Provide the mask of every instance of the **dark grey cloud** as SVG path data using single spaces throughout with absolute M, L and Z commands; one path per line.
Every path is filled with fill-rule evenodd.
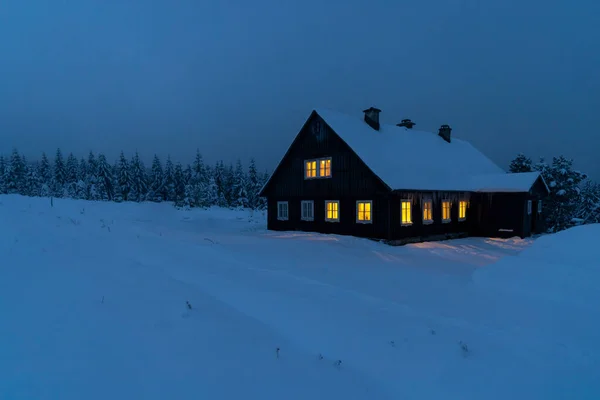
M 83 156 L 90 148 L 113 157 L 122 149 L 129 153 L 139 150 L 148 161 L 154 152 L 188 162 L 197 146 L 208 160 L 256 157 L 261 168 L 273 168 L 314 106 L 322 106 L 356 114 L 372 104 L 381 108 L 384 122 L 396 122 L 406 117 L 416 120 L 420 129 L 435 130 L 441 123 L 451 123 L 457 136 L 467 139 L 503 166 L 521 150 L 533 158 L 563 154 L 574 159 L 578 167 L 600 179 L 600 166 L 594 157 L 600 145 L 598 110 L 600 106 L 600 35 L 596 22 L 600 5 L 592 1 L 440 1 L 278 1 L 274 0 L 201 2 L 189 0 L 91 1 L 6 0 L 0 3 L 0 150 L 6 154 L 14 145 L 30 157 L 59 147 Z

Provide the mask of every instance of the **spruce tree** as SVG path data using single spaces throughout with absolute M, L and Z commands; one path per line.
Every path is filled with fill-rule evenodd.
M 88 164 L 83 157 L 79 162 L 76 174 L 76 182 L 77 180 L 76 189 L 76 194 L 77 198 L 82 199 L 91 200 L 89 194 L 88 179 Z
M 246 191 L 248 195 L 248 206 L 253 209 L 258 209 L 259 198 L 258 194 L 261 188 L 254 158 L 250 159 L 246 184 L 247 186 Z
M 543 213 L 546 217 L 546 224 L 550 232 L 556 232 L 572 226 L 572 221 L 576 216 L 576 211 L 581 200 L 579 184 L 586 178 L 586 175 L 572 168 L 573 161 L 562 156 L 554 157 L 551 165 L 547 165 L 542 158 L 535 168 L 540 171 L 546 182 L 550 190 L 550 194 L 543 203 Z
M 159 202 L 166 200 L 163 196 L 164 174 L 161 162 L 158 156 L 155 154 L 153 159 L 150 177 L 150 184 L 148 196 L 148 199 L 152 201 Z
M 47 156 L 45 152 L 42 155 L 40 163 L 38 172 L 40 181 L 40 191 L 39 195 L 43 197 L 48 197 L 52 195 L 53 176 L 51 167 Z
M 129 192 L 130 192 L 132 184 L 132 179 L 130 173 L 130 167 L 128 162 L 122 150 L 117 164 L 115 172 L 117 179 L 117 183 L 118 185 L 115 191 L 118 197 L 124 201 L 128 201 Z
M 145 201 L 148 193 L 148 188 L 146 172 L 144 165 L 137 152 L 136 152 L 132 159 L 130 164 L 131 172 L 130 171 L 131 179 L 131 185 L 130 200 L 140 202 Z
M 576 216 L 586 224 L 595 223 L 600 223 L 600 185 L 597 183 L 590 180 L 586 180 L 581 191 L 581 200 L 579 204 Z
M 52 195 L 55 197 L 65 197 L 65 186 L 67 173 L 61 150 L 58 148 L 56 154 L 54 164 L 54 170 L 52 186 Z
M 41 195 L 41 186 L 42 188 L 41 178 L 39 174 L 39 163 L 34 164 L 26 165 L 26 184 L 25 195 L 29 196 L 36 197 Z
M 88 155 L 86 170 L 87 170 L 86 179 L 85 181 L 87 190 L 86 197 L 90 200 L 101 200 L 102 196 L 100 193 L 98 185 L 98 162 L 93 152 L 91 150 Z
M 512 173 L 531 172 L 533 171 L 532 160 L 524 155 L 525 154 L 519 153 L 516 158 L 512 160 L 509 167 L 509 171 Z
M 175 166 L 173 176 L 173 187 L 174 185 L 173 193 L 173 197 L 174 205 L 178 207 L 184 206 L 186 202 L 185 195 L 186 195 L 185 190 L 185 180 L 184 171 L 181 164 L 177 163 Z
M 67 158 L 65 169 L 65 186 L 67 193 L 68 197 L 73 198 L 78 198 L 77 187 L 77 173 L 79 165 L 77 159 L 71 152 Z
M 175 189 L 174 166 L 170 156 L 167 156 L 167 160 L 165 164 L 163 188 L 162 195 L 165 201 L 175 201 Z
M 8 194 L 23 194 L 25 185 L 25 177 L 26 173 L 24 163 L 23 165 L 23 160 L 18 151 L 14 149 L 11 155 L 10 161 L 5 171 L 4 178 L 6 185 L 6 190 Z
M 249 207 L 249 203 L 247 189 L 247 181 L 242 165 L 241 160 L 237 159 L 235 170 L 233 176 L 232 192 L 233 202 L 233 207 L 240 209 Z
M 102 153 L 98 155 L 97 164 L 97 186 L 98 194 L 100 199 L 105 200 L 112 201 L 114 198 L 114 181 L 113 172 L 111 167 L 108 163 L 105 156 Z

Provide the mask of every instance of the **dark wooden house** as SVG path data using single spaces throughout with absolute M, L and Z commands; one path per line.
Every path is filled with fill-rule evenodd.
M 364 111 L 364 117 L 351 116 L 328 110 L 314 109 L 260 193 L 268 199 L 268 230 L 295 230 L 357 236 L 384 240 L 391 244 L 467 236 L 501 237 L 514 236 L 525 237 L 542 230 L 541 204 L 549 190 L 539 172 L 508 174 L 466 141 L 452 138 L 450 126 L 442 125 L 437 134 L 415 130 L 413 121 L 403 120 L 397 125 L 380 125 L 378 109 L 372 107 Z

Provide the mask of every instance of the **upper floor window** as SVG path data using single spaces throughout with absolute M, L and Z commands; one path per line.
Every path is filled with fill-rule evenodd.
M 289 219 L 288 206 L 288 202 L 286 201 L 279 201 L 281 202 L 277 202 L 277 216 L 278 220 L 287 220 Z
M 301 219 L 307 221 L 313 221 L 314 219 L 314 202 L 311 200 L 307 201 L 302 201 L 301 204 Z
M 356 222 L 359 223 L 372 223 L 372 201 L 357 201 L 357 206 L 356 211 L 357 209 Z
M 304 165 L 305 175 L 305 179 L 324 178 L 330 178 L 332 175 L 331 165 L 332 163 L 331 157 L 327 157 L 311 160 L 305 160 Z
M 412 216 L 411 201 L 409 200 L 402 200 L 401 203 L 401 224 L 405 226 L 407 225 L 411 225 L 412 223 Z
M 319 160 L 319 166 L 320 164 L 319 171 L 319 176 L 322 177 L 331 177 L 331 158 L 325 158 L 327 159 L 323 159 Z
M 443 223 L 447 223 L 451 221 L 451 202 L 448 200 L 443 200 L 442 203 L 442 221 Z
M 529 216 L 532 212 L 532 200 L 528 200 L 527 203 L 527 213 Z
M 463 221 L 466 219 L 467 201 L 463 200 L 462 200 L 460 201 L 459 202 L 459 221 Z
M 542 200 L 539 200 L 537 205 L 537 209 L 538 213 L 542 213 Z
M 308 160 L 310 161 L 305 161 L 305 177 L 306 179 L 315 178 L 317 175 L 317 162 L 314 160 Z
M 325 220 L 331 222 L 339 222 L 339 201 L 326 201 L 325 204 L 325 209 L 326 213 Z
M 425 224 L 429 224 L 433 223 L 432 208 L 432 200 L 423 200 L 423 223 Z

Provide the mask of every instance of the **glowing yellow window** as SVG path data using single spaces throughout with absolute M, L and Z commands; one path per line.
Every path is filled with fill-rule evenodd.
M 432 213 L 432 201 L 430 200 L 424 200 L 423 203 L 423 221 L 426 225 L 433 222 Z
M 331 159 L 321 159 L 319 163 L 319 176 L 322 177 L 331 177 Z
M 316 175 L 317 171 L 317 162 L 315 161 L 306 161 L 305 164 L 305 178 L 314 178 L 318 175 Z
M 372 221 L 372 202 L 370 201 L 357 201 L 357 219 L 356 219 L 358 223 L 371 223 Z
M 404 225 L 411 225 L 412 223 L 412 215 L 411 204 L 410 200 L 402 200 L 401 203 L 401 224 Z
M 447 200 L 443 200 L 445 201 L 442 201 L 442 218 L 443 222 L 450 222 L 451 220 L 451 202 Z
M 339 220 L 339 201 L 326 201 L 325 206 L 326 204 L 326 213 L 325 220 L 327 221 L 334 222 L 338 222 Z
M 462 199 L 459 203 L 459 220 L 464 220 L 466 219 L 467 201 L 463 200 Z

